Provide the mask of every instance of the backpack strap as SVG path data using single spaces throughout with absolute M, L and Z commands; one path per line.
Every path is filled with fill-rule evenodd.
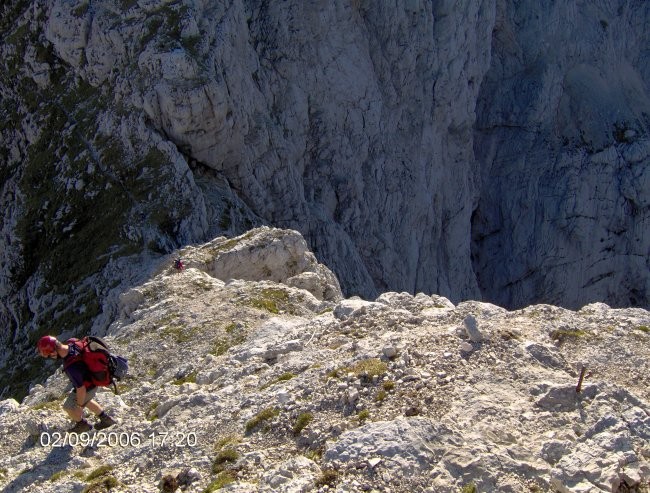
M 102 338 L 95 336 L 88 336 L 84 338 L 89 341 L 89 348 L 94 351 L 98 350 L 102 350 L 107 352 L 111 352 L 109 346 Z
M 74 346 L 78 349 L 78 353 L 75 357 L 66 358 L 64 361 L 64 369 L 68 368 L 72 364 L 82 360 L 83 358 L 83 352 L 87 346 L 87 342 L 84 337 L 84 339 L 80 340 L 76 338 L 69 338 L 65 344 L 69 346 Z

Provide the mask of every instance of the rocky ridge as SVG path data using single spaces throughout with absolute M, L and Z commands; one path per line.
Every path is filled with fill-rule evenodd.
M 472 491 L 648 492 L 650 476 L 650 353 L 650 313 L 641 309 L 612 309 L 598 302 L 574 311 L 542 304 L 511 312 L 491 304 L 471 301 L 454 304 L 442 296 L 388 292 L 371 301 L 343 298 L 335 276 L 316 261 L 297 232 L 262 228 L 230 240 L 222 238 L 180 251 L 188 267 L 179 273 L 169 263 L 154 272 L 148 281 L 122 294 L 119 315 L 110 325 L 107 337 L 116 351 L 129 357 L 132 374 L 121 384 L 119 396 L 103 390 L 97 398 L 119 420 L 110 443 L 63 444 L 55 438 L 68 424 L 59 408 L 67 381 L 58 368 L 44 385 L 35 385 L 21 403 L 8 399 L 0 402 L 0 487 L 9 492 L 109 491 L 212 491 L 337 492 Z M 579 393 L 575 390 L 583 365 L 587 371 Z

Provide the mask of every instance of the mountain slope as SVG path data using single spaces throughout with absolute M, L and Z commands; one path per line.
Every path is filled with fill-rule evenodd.
M 373 302 L 342 298 L 335 278 L 316 261 L 297 232 L 261 228 L 231 240 L 221 238 L 182 251 L 188 268 L 180 273 L 166 264 L 145 283 L 122 294 L 119 317 L 110 325 L 108 338 L 117 352 L 129 357 L 132 375 L 122 383 L 119 397 L 103 390 L 97 397 L 121 423 L 106 431 L 106 443 L 63 445 L 56 435 L 68 425 L 59 408 L 66 382 L 58 369 L 43 386 L 37 384 L 21 404 L 10 399 L 0 402 L 0 422 L 5 438 L 0 445 L 0 485 L 7 491 L 105 491 L 157 492 L 179 480 L 187 491 L 200 492 L 230 482 L 222 491 L 436 491 L 468 491 L 473 483 L 481 491 L 647 491 L 650 478 L 649 336 L 650 313 L 641 309 L 614 310 L 602 304 L 590 304 L 577 312 L 542 304 L 511 312 L 490 304 L 470 301 L 455 305 L 441 296 L 387 292 Z M 575 390 L 582 364 L 588 371 L 579 394 Z

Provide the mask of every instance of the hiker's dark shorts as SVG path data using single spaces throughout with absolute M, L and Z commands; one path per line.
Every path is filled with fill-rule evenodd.
M 73 409 L 77 406 L 76 395 L 76 391 L 73 389 L 68 395 L 66 399 L 63 404 L 63 409 Z M 97 392 L 98 386 L 86 391 L 86 398 L 84 404 L 86 404 L 93 399 Z

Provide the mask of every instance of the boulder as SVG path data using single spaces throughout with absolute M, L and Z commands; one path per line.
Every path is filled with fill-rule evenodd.
M 525 350 L 536 360 L 541 364 L 553 368 L 567 368 L 567 363 L 556 348 L 552 346 L 548 346 L 531 342 L 524 343 Z
M 381 303 L 367 301 L 360 299 L 344 299 L 336 305 L 333 312 L 335 317 L 340 320 L 345 320 L 349 318 L 355 318 L 373 311 L 377 311 L 386 310 L 386 305 Z
M 0 417 L 4 416 L 3 415 L 17 411 L 20 405 L 15 399 L 7 399 L 0 401 Z
M 471 342 L 478 343 L 482 342 L 484 338 L 482 332 L 478 329 L 478 325 L 475 316 L 469 315 L 464 319 L 463 323 L 467 336 Z

